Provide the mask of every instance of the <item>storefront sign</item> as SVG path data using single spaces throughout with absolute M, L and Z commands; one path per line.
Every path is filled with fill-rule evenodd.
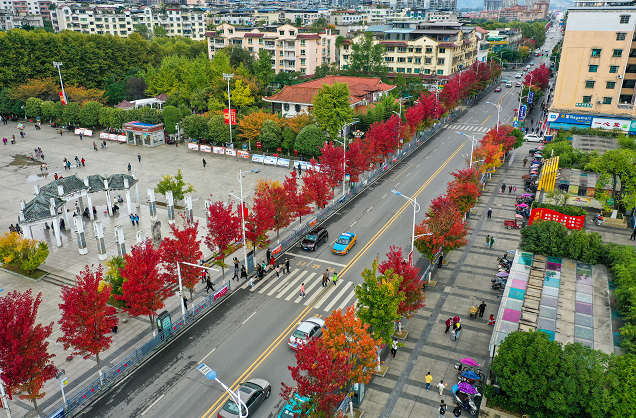
M 570 124 L 591 125 L 593 117 L 589 115 L 583 115 L 567 114 L 551 112 L 548 115 L 547 122 L 566 123 Z
M 188 143 L 188 149 L 191 150 L 198 151 L 198 144 L 196 143 Z
M 575 106 L 578 107 L 585 107 L 590 108 L 592 107 L 592 103 L 575 103 Z
M 595 117 L 592 120 L 591 128 L 601 129 L 614 130 L 618 130 L 626 132 L 630 131 L 631 120 L 621 119 L 599 118 Z
M 274 255 L 278 254 L 282 252 L 282 246 L 280 243 L 278 246 L 273 249 L 271 254 Z
M 208 145 L 200 145 L 200 151 L 210 153 L 212 152 L 212 147 Z
M 264 160 L 264 156 L 262 155 L 253 154 L 252 157 L 252 162 L 263 163 Z
M 249 158 L 249 153 L 248 151 L 238 150 L 238 156 L 241 158 Z
M 542 220 L 555 221 L 560 223 L 569 229 L 576 229 L 581 230 L 584 224 L 585 220 L 585 216 L 572 216 L 563 214 L 559 212 L 544 208 L 536 208 L 531 211 L 529 222 L 529 225 L 538 220 Z
M 220 298 L 224 296 L 228 293 L 228 287 L 226 284 L 225 286 L 214 293 L 213 298 L 215 301 Z
M 525 119 L 526 113 L 526 105 L 521 105 L 519 109 L 519 114 L 518 116 L 520 121 L 522 121 Z
M 266 164 L 271 165 L 276 165 L 277 157 L 271 156 L 265 156 L 263 161 L 265 165 Z

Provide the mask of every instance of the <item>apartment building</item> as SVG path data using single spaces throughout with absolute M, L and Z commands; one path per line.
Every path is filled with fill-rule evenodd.
M 432 79 L 444 79 L 473 64 L 477 60 L 478 46 L 478 40 L 475 27 L 467 27 L 459 22 L 417 22 L 403 21 L 385 25 L 370 26 L 366 31 L 373 32 L 376 43 L 382 43 L 385 47 L 384 62 L 391 73 L 413 74 Z M 339 52 L 339 61 L 341 69 L 347 69 L 351 44 L 360 41 L 363 35 L 359 35 L 353 39 L 345 41 Z
M 357 11 L 349 10 L 333 10 L 329 17 L 329 23 L 333 25 L 339 26 L 340 25 L 344 26 L 360 24 L 364 23 L 364 18 L 363 14 Z
M 298 24 L 300 22 L 302 26 L 309 26 L 316 22 L 320 17 L 328 18 L 328 14 L 326 9 L 318 10 L 320 9 L 286 9 L 281 11 L 281 18 L 280 22 L 284 23 L 288 21 L 294 24 Z
M 51 14 L 51 5 L 58 2 L 55 0 L 2 0 L 0 3 L 0 10 L 11 11 L 15 16 L 20 15 L 40 15 L 44 19 L 52 21 Z M 16 20 L 14 16 L 13 20 Z
M 322 33 L 299 32 L 299 28 L 288 24 L 279 26 L 254 28 L 250 27 L 239 27 L 224 23 L 216 27 L 216 31 L 207 32 L 209 56 L 211 60 L 216 51 L 230 45 L 239 45 L 255 55 L 263 48 L 272 54 L 272 65 L 276 73 L 283 71 L 288 72 L 297 72 L 308 75 L 314 74 L 316 68 L 323 64 L 335 62 L 337 55 L 335 44 L 336 35 L 328 29 Z
M 634 109 L 636 81 L 636 6 L 621 6 L 617 7 L 591 7 L 569 8 L 568 17 L 553 100 L 548 119 L 551 129 L 566 128 L 571 120 L 579 126 L 602 127 L 636 133 L 636 113 Z
M 523 38 L 521 30 L 516 28 L 508 28 L 504 29 L 490 31 L 486 39 L 490 47 L 490 52 L 496 53 L 504 49 L 518 50 Z
M 134 32 L 134 27 L 139 24 L 145 24 L 151 31 L 156 25 L 162 26 L 170 37 L 181 36 L 187 37 L 197 40 L 205 40 L 206 22 L 205 12 L 196 8 L 176 7 L 162 9 L 145 6 L 137 8 L 123 8 L 118 5 L 82 5 L 74 3 L 58 3 L 57 31 L 70 30 L 83 33 L 98 34 L 108 34 L 125 37 Z
M 13 12 L 9 10 L 0 10 L 0 31 L 7 31 L 16 28 L 21 28 L 26 26 L 37 27 L 43 27 L 43 21 L 42 16 L 38 15 L 32 15 L 23 13 L 19 13 Z

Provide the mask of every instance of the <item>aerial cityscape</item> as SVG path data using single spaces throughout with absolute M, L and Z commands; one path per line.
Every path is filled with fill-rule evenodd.
M 636 173 L 636 7 L 630 1 L 554 0 L 314 0 L 241 3 L 227 0 L 118 1 L 0 0 L 0 118 L 2 191 L 0 203 L 0 415 L 11 417 L 373 418 L 406 417 L 636 417 L 632 404 L 636 364 Z

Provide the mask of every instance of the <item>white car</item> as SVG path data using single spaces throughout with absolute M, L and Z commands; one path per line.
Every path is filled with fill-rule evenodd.
M 523 74 L 521 73 L 517 73 L 515 76 L 515 78 L 519 79 L 522 78 Z
M 326 323 L 322 318 L 311 317 L 302 322 L 290 337 L 288 343 L 291 348 L 297 348 L 305 344 L 310 340 L 322 336 L 322 329 Z
M 528 142 L 542 142 L 544 137 L 536 134 L 528 134 L 524 136 L 524 140 Z

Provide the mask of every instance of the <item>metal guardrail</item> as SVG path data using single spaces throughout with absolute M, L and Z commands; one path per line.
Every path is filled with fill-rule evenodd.
M 192 323 L 218 303 L 227 294 L 231 291 L 231 279 L 215 292 L 196 303 L 187 311 L 185 315 L 173 322 L 170 330 L 160 332 L 143 346 L 137 349 L 101 376 L 80 390 L 74 395 L 67 398 L 66 405 L 62 405 L 46 418 L 65 418 L 83 407 L 87 402 L 119 381 L 147 359 L 154 350 L 167 344 L 173 338 L 188 328 Z
M 65 418 L 84 406 L 86 402 L 109 388 L 123 378 L 143 362 L 155 349 L 168 343 L 173 337 L 178 335 L 197 319 L 201 315 L 211 309 L 225 294 L 219 297 L 216 296 L 223 288 L 197 303 L 178 320 L 173 322 L 170 332 L 161 332 L 151 340 L 125 358 L 98 378 L 72 396 L 67 399 L 66 405 L 62 405 L 45 418 Z M 311 226 L 310 222 L 316 220 L 316 224 L 321 223 L 346 204 L 351 198 L 372 184 L 382 175 L 404 159 L 441 130 L 445 124 L 452 121 L 464 112 L 466 108 L 455 110 L 426 130 L 418 132 L 413 138 L 394 154 L 387 158 L 385 163 L 371 171 L 367 178 L 351 187 L 344 197 L 327 206 L 318 214 L 309 221 L 303 224 L 281 242 L 281 253 L 286 251 L 304 236 Z M 469 106 L 489 92 L 498 83 L 494 82 L 476 96 L 467 99 L 465 106 Z M 348 396 L 340 406 L 338 412 L 344 406 L 345 411 L 351 401 Z M 228 294 L 231 290 L 231 280 L 226 282 Z M 431 266 L 430 264 L 422 277 L 426 277 Z

